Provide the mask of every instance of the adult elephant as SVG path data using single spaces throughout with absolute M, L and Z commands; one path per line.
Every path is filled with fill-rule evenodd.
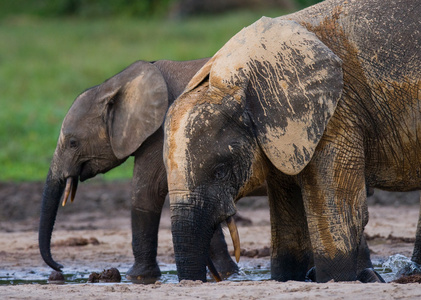
M 179 279 L 205 280 L 207 249 L 213 230 L 221 221 L 230 220 L 235 211 L 235 200 L 266 180 L 271 210 L 272 254 L 271 260 L 272 278 L 279 280 L 303 280 L 313 257 L 317 282 L 359 280 L 366 281 L 364 274 L 373 274 L 373 270 L 359 267 L 357 261 L 363 230 L 368 220 L 365 186 L 396 191 L 421 189 L 420 109 L 421 67 L 421 6 L 417 0 L 371 0 L 349 1 L 327 0 L 302 11 L 275 19 L 263 18 L 238 33 L 194 76 L 183 93 L 170 109 L 166 120 L 164 154 L 168 178 L 174 247 Z M 378 276 L 369 276 L 369 280 L 381 281 Z M 231 225 L 232 232 L 236 235 L 235 225 Z
M 135 262 L 125 275 L 134 282 L 148 282 L 156 280 L 161 274 L 156 260 L 158 237 L 158 230 L 161 212 L 167 192 L 166 172 L 162 160 L 163 134 L 162 124 L 168 107 L 183 90 L 191 78 L 209 59 L 179 62 L 163 60 L 151 63 L 143 61 L 136 62 L 103 83 L 89 89 L 77 97 L 64 119 L 57 145 L 50 167 L 43 192 L 39 234 L 39 246 L 42 257 L 49 266 L 58 271 L 63 267 L 52 259 L 50 246 L 52 233 L 60 200 L 63 196 L 63 206 L 70 194 L 73 201 L 79 180 L 83 181 L 100 173 L 104 173 L 122 163 L 130 156 L 134 156 L 134 170 L 132 182 L 132 205 L 131 209 L 132 231 L 132 246 Z M 217 228 L 211 247 L 211 253 L 218 271 L 224 276 L 237 272 L 238 268 L 229 255 L 221 228 Z

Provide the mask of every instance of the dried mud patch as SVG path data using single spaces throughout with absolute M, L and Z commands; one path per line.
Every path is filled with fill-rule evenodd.
M 415 275 L 403 276 L 400 278 L 393 281 L 395 283 L 403 284 L 414 283 L 421 283 L 421 274 L 413 274 Z

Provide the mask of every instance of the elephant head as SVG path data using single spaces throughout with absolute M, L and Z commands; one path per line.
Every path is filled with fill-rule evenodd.
M 63 267 L 52 259 L 50 247 L 51 237 L 60 200 L 63 196 L 63 206 L 70 194 L 73 202 L 79 180 L 83 181 L 94 176 L 99 173 L 104 173 L 122 163 L 139 148 L 142 143 L 162 125 L 168 106 L 168 99 L 167 86 L 163 77 L 157 67 L 150 63 L 142 61 L 138 61 L 105 82 L 89 89 L 77 97 L 67 114 L 62 125 L 57 145 L 50 167 L 43 192 L 39 233 L 39 248 L 44 261 L 56 271 Z
M 215 226 L 226 219 L 232 224 L 230 217 L 236 212 L 235 201 L 265 180 L 268 173 L 275 169 L 287 175 L 297 175 L 310 161 L 341 96 L 343 86 L 341 60 L 312 33 L 294 21 L 263 18 L 241 31 L 225 44 L 203 68 L 192 78 L 185 91 L 175 102 L 168 112 L 165 127 L 164 159 L 167 171 L 172 219 L 172 229 L 175 255 L 179 279 L 206 280 L 205 271 L 208 245 Z M 235 234 L 234 241 L 237 254 L 239 248 L 235 225 L 230 225 L 230 231 Z

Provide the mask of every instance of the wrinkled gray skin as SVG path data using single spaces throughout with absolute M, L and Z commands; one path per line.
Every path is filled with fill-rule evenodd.
M 64 192 L 66 183 L 71 178 L 73 183 L 70 189 L 76 191 L 78 181 L 84 181 L 100 173 L 104 173 L 122 163 L 131 155 L 135 156 L 132 186 L 132 245 L 135 262 L 127 273 L 127 277 L 137 282 L 148 282 L 156 280 L 161 274 L 156 260 L 158 229 L 162 207 L 168 190 L 165 170 L 162 159 L 163 137 L 162 123 L 168 107 L 183 90 L 190 79 L 209 59 L 202 59 L 191 61 L 180 62 L 170 61 L 158 61 L 153 63 L 138 61 L 102 84 L 89 89 L 77 97 L 67 114 L 63 122 L 56 150 L 53 157 L 44 188 L 39 233 L 39 245 L 41 254 L 45 262 L 56 271 L 63 267 L 52 259 L 50 247 L 51 237 L 58 207 Z M 218 270 L 224 276 L 237 272 L 238 268 L 229 255 L 221 228 L 218 228 L 212 241 L 211 254 Z
M 276 19 L 263 18 L 235 35 L 193 78 L 184 92 L 171 107 L 167 115 L 165 130 L 164 159 L 167 171 L 172 219 L 173 241 L 179 279 L 205 280 L 205 266 L 210 240 L 215 226 L 235 213 L 235 201 L 252 188 L 267 180 L 272 229 L 271 264 L 272 279 L 280 280 L 304 280 L 307 270 L 314 260 L 315 278 L 318 282 L 334 281 L 382 281 L 371 269 L 359 266 L 358 257 L 363 247 L 362 234 L 368 219 L 366 186 L 394 191 L 409 191 L 421 188 L 421 135 L 420 89 L 421 83 L 421 6 L 418 0 L 371 0 L 349 1 L 327 0 L 304 10 Z

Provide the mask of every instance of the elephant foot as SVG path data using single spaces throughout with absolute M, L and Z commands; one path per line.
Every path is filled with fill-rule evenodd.
M 159 267 L 156 265 L 152 267 L 146 267 L 137 263 L 135 263 L 126 273 L 126 278 L 132 282 L 134 283 L 141 284 L 152 284 L 154 283 L 160 278 L 161 274 Z
M 315 267 L 313 267 L 306 273 L 305 280 L 307 282 L 317 282 L 316 279 L 316 271 Z
M 363 283 L 376 282 L 385 283 L 384 279 L 372 268 L 366 268 L 359 273 L 357 277 L 357 280 L 363 282 Z M 316 269 L 317 268 L 313 267 L 307 272 L 305 279 L 305 281 L 310 282 L 317 282 L 316 277 Z
M 363 270 L 358 274 L 357 279 L 358 280 L 364 283 L 377 282 L 381 283 L 385 283 L 385 280 L 372 268 L 367 268 Z
M 311 270 L 307 272 L 310 262 L 312 254 L 306 255 L 300 255 L 299 260 L 297 256 L 292 254 L 292 250 L 289 254 L 274 254 L 275 250 L 271 254 L 271 280 L 277 280 L 275 281 L 285 282 L 290 280 L 297 281 L 311 281 L 308 277 L 311 272 Z

